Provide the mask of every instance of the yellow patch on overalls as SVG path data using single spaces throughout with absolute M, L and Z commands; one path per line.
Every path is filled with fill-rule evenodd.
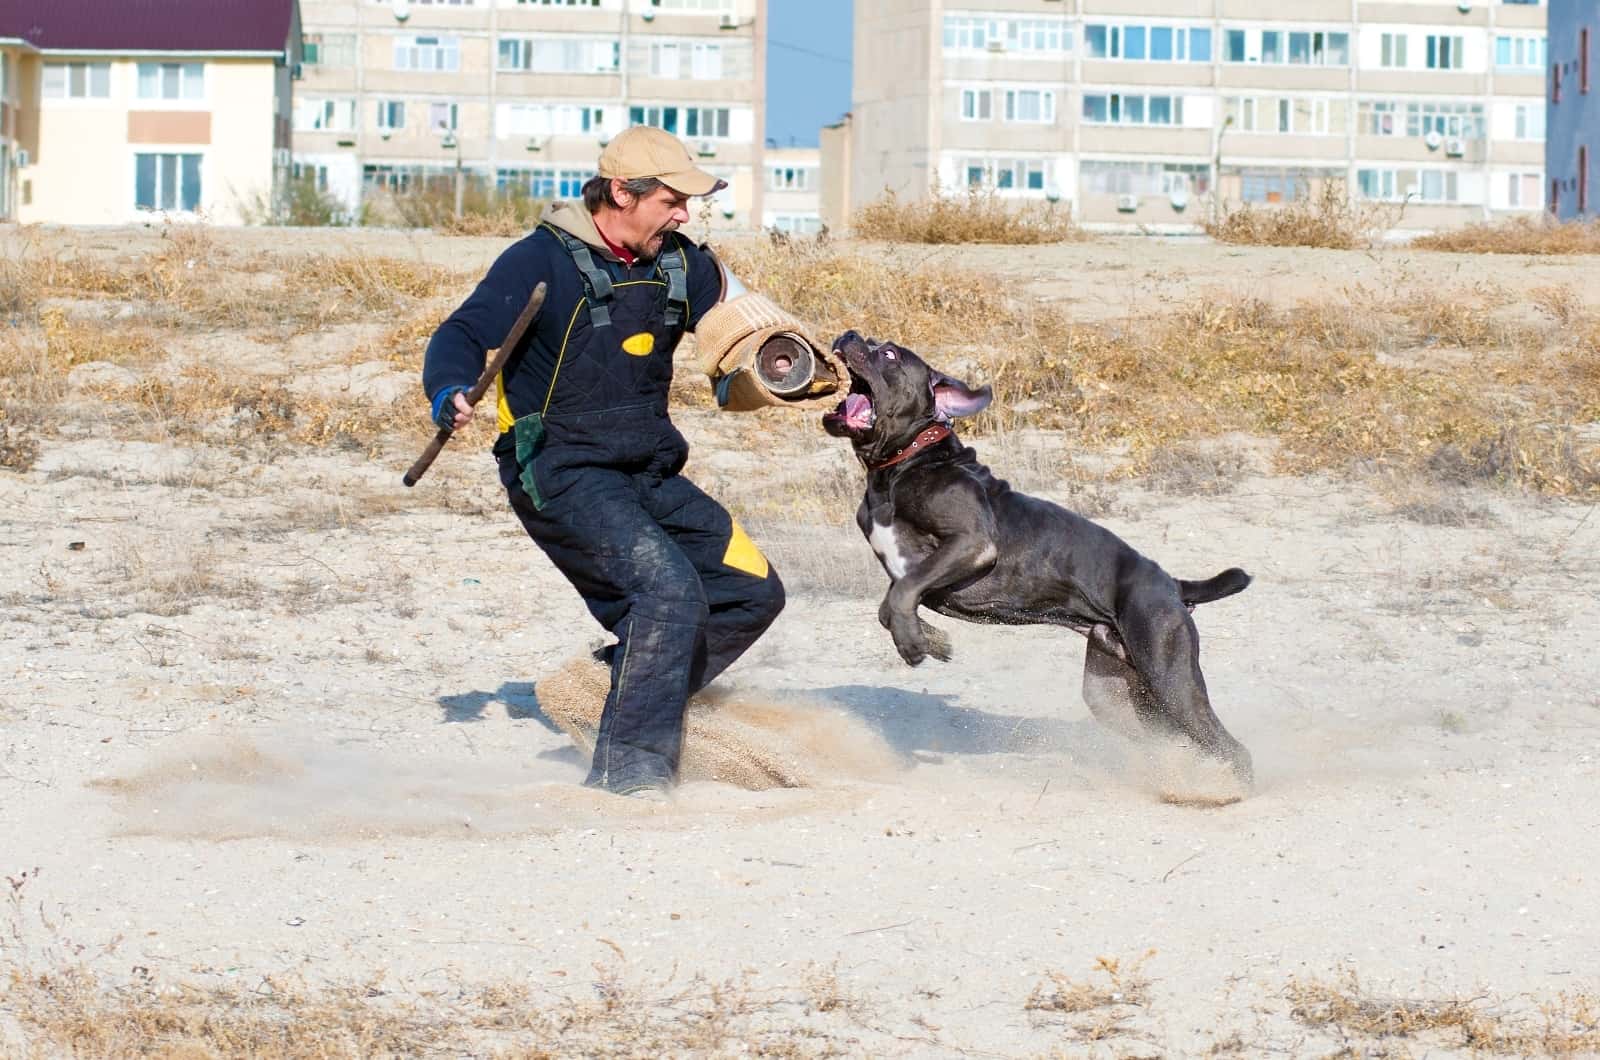
M 769 571 L 768 561 L 736 521 L 732 523 L 729 542 L 723 558 L 725 565 L 758 578 L 765 578 Z
M 648 356 L 654 350 L 654 337 L 652 333 L 642 332 L 630 336 L 621 343 L 624 351 L 633 356 Z

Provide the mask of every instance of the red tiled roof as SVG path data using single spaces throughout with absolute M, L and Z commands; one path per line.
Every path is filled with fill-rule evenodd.
M 296 0 L 0 0 L 0 37 L 20 37 L 38 48 L 51 50 L 193 52 L 282 52 L 288 39 Z

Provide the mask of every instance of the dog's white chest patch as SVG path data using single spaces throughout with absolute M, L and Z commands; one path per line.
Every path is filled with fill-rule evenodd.
M 892 525 L 873 524 L 868 538 L 870 546 L 878 557 L 893 580 L 898 580 L 904 576 L 908 568 L 907 560 L 901 551 Z

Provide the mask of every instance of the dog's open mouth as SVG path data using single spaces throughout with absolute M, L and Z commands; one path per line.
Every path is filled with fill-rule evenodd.
M 875 413 L 870 386 L 852 370 L 850 391 L 829 416 L 835 423 L 852 432 L 864 432 L 870 430 L 875 422 Z

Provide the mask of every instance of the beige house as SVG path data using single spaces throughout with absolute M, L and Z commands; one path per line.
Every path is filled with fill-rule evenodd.
M 829 152 L 848 172 L 828 173 L 828 183 L 848 182 L 852 211 L 892 190 L 903 197 L 922 197 L 930 187 L 991 189 L 1000 196 L 1063 201 L 1087 222 L 1193 227 L 1215 200 L 1272 204 L 1315 192 L 1328 179 L 1343 180 L 1360 198 L 1394 205 L 1404 227 L 1431 227 L 1542 208 L 1546 10 L 1541 4 L 1503 0 L 1306 0 L 1292 4 L 1252 0 L 884 0 L 856 4 L 853 101 L 848 150 Z
M 821 212 L 821 150 L 815 147 L 796 147 L 776 148 L 768 146 L 764 151 L 765 187 L 761 227 L 792 234 L 815 235 L 824 227 Z
M 287 173 L 290 157 L 291 70 L 298 56 L 298 17 L 294 0 L 149 0 L 140 4 L 108 4 L 85 0 L 19 0 L 0 13 L 0 53 L 4 58 L 4 112 L 0 185 L 5 216 L 24 223 L 117 224 L 153 217 L 200 218 L 223 224 L 239 223 L 267 206 Z
M 635 123 L 659 126 L 679 135 L 698 153 L 702 167 L 728 181 L 730 187 L 705 209 L 712 225 L 744 227 L 763 216 L 766 0 L 303 0 L 306 51 L 295 111 L 295 169 L 350 206 L 421 185 L 451 186 L 458 174 L 501 195 L 575 197 L 608 137 Z

